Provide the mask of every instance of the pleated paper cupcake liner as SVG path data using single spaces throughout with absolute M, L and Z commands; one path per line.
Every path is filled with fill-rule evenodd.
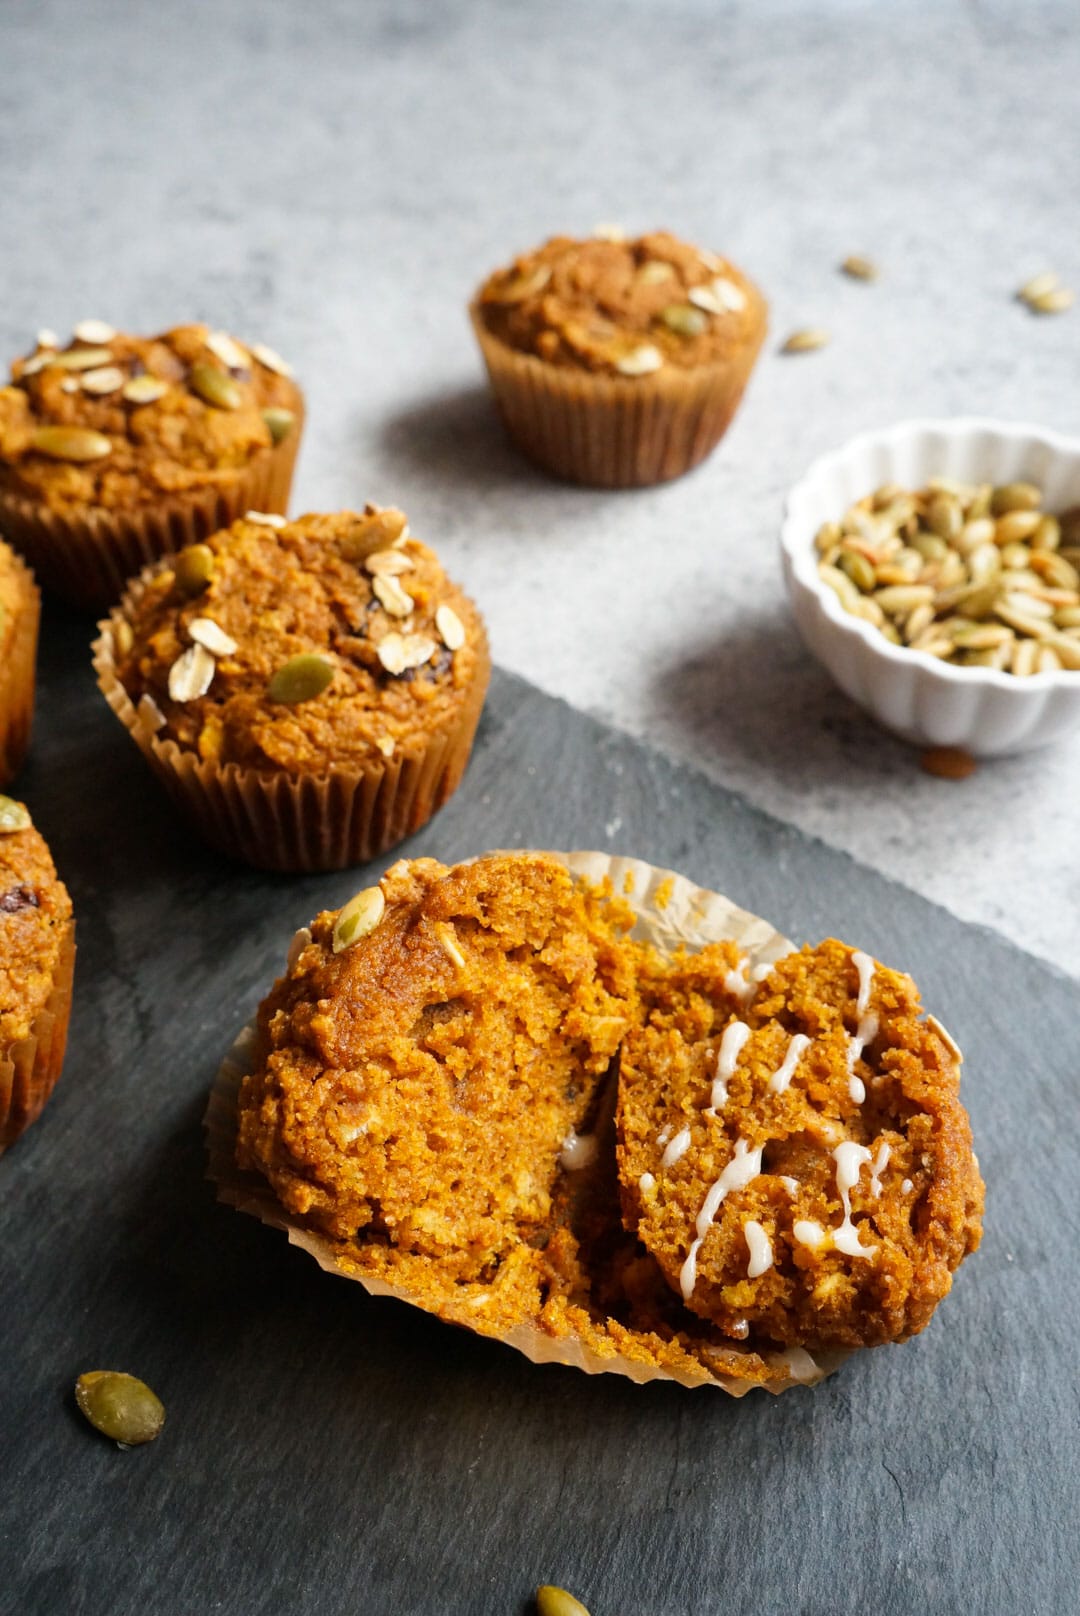
M 729 359 L 686 369 L 669 366 L 643 377 L 627 378 L 554 365 L 512 348 L 490 333 L 475 302 L 469 312 L 506 430 L 529 459 L 560 478 L 596 487 L 625 488 L 651 485 L 680 477 L 701 462 L 723 437 L 740 403 L 764 336 L 764 321 L 755 340 L 737 349 Z
M 756 1386 L 773 1393 L 820 1382 L 850 1354 L 843 1352 L 807 1354 L 801 1347 L 760 1353 L 733 1342 L 716 1352 L 719 1367 L 711 1372 L 703 1363 L 684 1370 L 670 1370 L 653 1363 L 628 1326 L 614 1329 L 600 1347 L 573 1334 L 553 1334 L 529 1319 L 506 1331 L 485 1328 L 466 1298 L 459 1306 L 436 1308 L 410 1292 L 408 1286 L 356 1271 L 346 1248 L 310 1229 L 284 1209 L 263 1177 L 236 1167 L 238 1095 L 243 1078 L 252 1070 L 256 1026 L 253 1021 L 240 1032 L 216 1076 L 204 1122 L 207 1135 L 210 1174 L 220 1200 L 286 1234 L 289 1242 L 309 1254 L 326 1272 L 360 1283 L 370 1294 L 392 1297 L 506 1344 L 536 1364 L 557 1363 L 591 1374 L 619 1374 L 635 1382 L 674 1381 L 689 1388 L 712 1387 L 739 1398 Z M 669 956 L 681 947 L 696 949 L 715 941 L 734 940 L 753 966 L 771 963 L 792 951 L 793 945 L 764 920 L 745 911 L 717 893 L 697 887 L 683 877 L 635 859 L 589 853 L 549 853 L 577 877 L 595 885 L 609 879 L 614 892 L 627 900 L 637 916 L 632 935 Z M 686 1333 L 707 1328 L 688 1314 Z
M 303 405 L 297 403 L 295 427 L 281 443 L 258 451 L 240 477 L 226 485 L 193 489 L 181 494 L 163 495 L 151 505 L 127 511 L 95 510 L 69 515 L 52 512 L 41 503 L 0 491 L 0 532 L 33 568 L 42 588 L 81 610 L 101 611 L 115 603 L 130 580 L 150 561 L 207 538 L 253 509 L 278 514 L 286 512 L 303 426 Z
M 0 789 L 14 778 L 23 762 L 30 740 L 35 696 L 36 660 L 40 614 L 40 595 L 31 572 L 15 554 L 11 553 L 15 573 L 20 581 L 23 599 L 17 611 L 12 640 L 8 653 L 0 663 Z
M 93 647 L 93 663 L 101 690 L 169 794 L 212 847 L 259 868 L 292 873 L 337 870 L 370 861 L 421 828 L 457 789 L 467 765 L 490 677 L 490 656 L 483 628 L 476 646 L 477 672 L 464 702 L 426 741 L 422 751 L 374 760 L 364 768 L 334 767 L 323 775 L 292 776 L 206 760 L 156 731 L 144 708 L 136 708 L 116 673 L 113 632 L 120 617 L 134 608 L 156 568 L 150 568 L 131 584 L 123 601 L 99 627 L 101 632 Z
M 18 1138 L 39 1116 L 59 1079 L 64 1059 L 71 1005 L 75 954 L 75 922 L 69 921 L 65 930 L 48 999 L 35 1018 L 27 1036 L 0 1049 L 0 1154 Z

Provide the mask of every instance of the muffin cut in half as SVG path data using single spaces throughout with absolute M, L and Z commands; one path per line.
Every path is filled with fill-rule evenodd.
M 6 786 L 19 771 L 28 748 L 32 724 L 36 681 L 36 660 L 40 614 L 40 596 L 31 573 L 18 556 L 9 546 L 0 541 L 0 787 Z

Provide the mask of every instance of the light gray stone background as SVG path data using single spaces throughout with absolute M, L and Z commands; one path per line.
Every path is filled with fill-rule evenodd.
M 926 778 L 912 751 L 875 729 L 831 684 L 795 639 L 782 594 L 776 540 L 783 494 L 814 457 L 860 430 L 920 414 L 983 413 L 1077 430 L 1080 312 L 1038 321 L 1011 298 L 1018 283 L 1049 265 L 1080 286 L 1080 21 L 1074 3 L 718 3 L 714 0 L 545 0 L 544 4 L 186 0 L 6 0 L 0 7 L 0 186 L 4 283 L 0 330 L 4 352 L 24 352 L 36 328 L 94 316 L 148 331 L 195 316 L 272 343 L 295 361 L 311 403 L 294 508 L 333 508 L 370 499 L 401 504 L 484 608 L 501 663 L 703 769 L 772 811 L 1077 974 L 1080 970 L 1080 737 L 1039 754 L 984 766 L 963 785 Z M 602 219 L 636 230 L 664 226 L 734 257 L 772 300 L 773 332 L 733 431 L 700 472 L 664 489 L 610 496 L 557 485 L 529 469 L 499 436 L 463 309 L 486 270 L 556 230 L 584 234 Z M 781 359 L 775 348 L 790 328 L 825 324 L 834 344 L 816 355 Z M 835 267 L 851 251 L 872 253 L 885 273 L 873 288 L 846 281 Z

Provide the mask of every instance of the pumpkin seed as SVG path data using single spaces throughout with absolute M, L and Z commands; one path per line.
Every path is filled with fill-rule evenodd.
M 879 275 L 878 266 L 870 259 L 857 253 L 845 258 L 840 267 L 847 276 L 862 281 L 872 281 L 877 279 Z
M 295 423 L 295 413 L 287 408 L 279 407 L 267 407 L 262 410 L 262 418 L 270 433 L 272 442 L 276 445 L 283 441 L 289 435 Z
M 74 337 L 80 341 L 95 346 L 108 345 L 118 334 L 115 328 L 105 322 L 93 318 L 79 322 L 74 328 Z
M 1067 606 L 1056 611 L 1054 621 L 1060 628 L 1073 628 L 1080 627 L 1080 606 Z
M 111 350 L 105 347 L 86 347 L 71 349 L 49 355 L 45 363 L 72 371 L 82 371 L 95 369 L 110 363 L 113 358 Z
M 122 396 L 126 401 L 136 405 L 148 404 L 157 401 L 169 391 L 168 383 L 148 373 L 127 380 L 122 389 Z
M 188 633 L 194 642 L 201 645 L 215 657 L 234 655 L 238 649 L 237 642 L 222 629 L 214 620 L 204 617 L 197 617 L 188 624 Z
M 438 648 L 434 640 L 423 634 L 402 635 L 393 630 L 384 636 L 376 648 L 379 660 L 384 669 L 392 675 L 396 676 L 412 668 L 421 666 L 430 660 Z
M 454 653 L 465 644 L 466 636 L 465 628 L 457 614 L 448 604 L 442 604 L 437 609 L 435 615 L 436 627 L 447 649 Z
M 1031 278 L 1018 290 L 1017 297 L 1025 302 L 1041 297 L 1052 291 L 1060 285 L 1060 279 L 1057 273 L 1052 271 L 1046 271 Z
M 956 780 L 965 779 L 975 772 L 978 766 L 976 760 L 968 753 L 961 748 L 949 747 L 935 747 L 924 751 L 920 757 L 920 766 L 928 773 L 940 778 Z
M 1070 671 L 1080 671 L 1080 639 L 1073 639 L 1063 634 L 1052 634 L 1046 637 L 1045 643 L 1054 650 L 1062 667 Z
M 793 354 L 814 351 L 827 345 L 831 341 L 830 333 L 822 328 L 803 328 L 790 334 L 781 347 L 780 352 L 784 354 Z
M 237 382 L 224 371 L 213 365 L 199 361 L 191 367 L 188 379 L 192 391 L 205 402 L 213 407 L 231 411 L 240 407 L 243 401 L 243 394 Z
M 660 318 L 669 329 L 682 336 L 691 337 L 699 335 L 708 328 L 708 316 L 699 309 L 687 304 L 671 304 L 662 311 Z
M 165 1420 L 165 1409 L 155 1393 L 142 1381 L 126 1373 L 110 1371 L 92 1371 L 80 1375 L 76 1383 L 75 1394 L 77 1405 L 89 1422 L 104 1435 L 125 1447 L 144 1444 L 158 1437 Z
M 385 910 L 385 897 L 380 887 L 376 886 L 364 890 L 354 896 L 339 912 L 332 932 L 332 949 L 336 955 L 373 932 L 383 917 Z
M 543 1585 L 537 1588 L 536 1597 L 537 1616 L 589 1616 L 588 1610 L 572 1595 L 564 1589 L 551 1585 Z
M 389 615 L 400 618 L 408 617 L 414 609 L 415 602 L 394 576 L 379 572 L 372 577 L 372 589 L 377 599 Z
M 1036 671 L 1040 673 L 1062 671 L 1062 662 L 1053 647 L 1045 643 L 1040 646 L 1036 664 Z
M 32 823 L 29 812 L 22 804 L 7 796 L 0 794 L 0 834 L 9 834 L 29 829 Z
M 840 542 L 841 536 L 841 529 L 838 523 L 832 522 L 825 522 L 819 529 L 815 539 L 815 545 L 819 553 L 823 554 Z
M 1041 504 L 1041 492 L 1036 485 L 1024 482 L 1017 482 L 996 487 L 993 491 L 990 506 L 993 516 L 1000 516 L 1016 511 L 1030 511 L 1037 510 Z
M 845 608 L 851 612 L 857 607 L 860 596 L 856 585 L 846 574 L 838 568 L 822 564 L 819 568 L 819 576 L 836 594 Z
M 993 609 L 997 617 L 1020 634 L 1035 639 L 1040 639 L 1050 632 L 1050 623 L 1046 620 L 1023 613 L 1003 602 L 998 602 Z
M 106 395 L 119 390 L 123 387 L 125 380 L 124 372 L 116 366 L 108 366 L 87 371 L 82 374 L 81 384 L 83 391 L 95 395 Z
M 189 597 L 193 597 L 203 592 L 208 586 L 216 571 L 216 558 L 210 547 L 203 542 L 184 547 L 177 555 L 174 564 L 174 580 L 181 593 Z
M 867 592 L 873 591 L 877 582 L 877 574 L 873 565 L 865 556 L 855 551 L 847 550 L 841 553 L 839 564 L 841 568 L 860 590 Z
M 1031 560 L 1031 568 L 1052 586 L 1059 589 L 1072 590 L 1080 589 L 1080 571 L 1059 554 L 1053 551 L 1032 553 Z
M 1011 630 L 1003 625 L 987 624 L 957 630 L 951 636 L 954 642 L 959 648 L 967 650 L 988 650 L 1013 641 L 1014 636 Z
M 1070 288 L 1059 287 L 1026 299 L 1027 306 L 1032 312 L 1042 315 L 1063 313 L 1072 307 L 1075 300 L 1075 294 Z
M 52 458 L 80 463 L 93 461 L 108 456 L 113 449 L 110 438 L 99 432 L 82 428 L 59 426 L 43 426 L 35 429 L 31 434 L 30 443 L 31 448 Z
M 196 643 L 186 649 L 171 666 L 168 677 L 168 690 L 170 698 L 177 703 L 185 703 L 199 698 L 205 694 L 213 680 L 216 669 L 215 659 L 203 645 Z
M 659 284 L 674 277 L 674 269 L 670 264 L 659 260 L 648 260 L 636 270 L 636 278 L 642 285 L 652 285 Z
M 274 349 L 263 343 L 252 344 L 251 352 L 260 364 L 266 368 L 284 377 L 289 378 L 293 375 L 293 367 Z
M 927 511 L 927 521 L 932 531 L 947 542 L 955 541 L 962 531 L 964 524 L 964 513 L 959 500 L 953 494 L 941 492 L 932 500 Z
M 210 332 L 206 340 L 205 346 L 230 370 L 243 370 L 248 368 L 249 355 L 229 334 L 223 331 Z
M 1028 639 L 1022 639 L 1017 641 L 1012 651 L 1011 662 L 1011 672 L 1018 677 L 1028 677 L 1035 673 L 1039 651 L 1039 646 L 1035 641 Z
M 881 609 L 890 615 L 909 614 L 916 606 L 932 602 L 934 598 L 934 590 L 928 585 L 905 584 L 907 585 L 892 586 L 877 590 L 874 597 Z
M 334 665 L 325 657 L 315 653 L 301 653 L 291 658 L 275 671 L 267 685 L 266 695 L 271 701 L 289 704 L 296 704 L 317 698 L 331 684 L 335 670 Z
M 903 637 L 909 644 L 916 639 L 928 629 L 935 619 L 935 610 L 932 602 L 924 602 L 914 608 L 905 621 L 903 629 Z
M 615 369 L 619 374 L 629 377 L 637 377 L 650 374 L 662 368 L 664 361 L 660 350 L 650 344 L 643 344 L 623 355 L 615 361 Z
M 1039 526 L 1041 519 L 1039 512 L 1032 510 L 1013 510 L 997 518 L 995 533 L 995 542 L 1000 545 L 1023 541 L 1031 538 Z

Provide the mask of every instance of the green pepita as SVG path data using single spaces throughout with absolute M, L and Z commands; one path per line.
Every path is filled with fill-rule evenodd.
M 112 450 L 112 442 L 105 434 L 89 429 L 60 426 L 41 426 L 32 433 L 30 443 L 31 448 L 54 459 L 76 462 L 90 462 L 108 456 Z
M 110 364 L 113 358 L 112 350 L 105 347 L 82 347 L 67 350 L 50 355 L 48 365 L 74 371 L 91 370 Z
M 341 952 L 372 932 L 382 919 L 385 909 L 385 897 L 380 887 L 376 886 L 364 890 L 357 894 L 340 910 L 333 930 L 332 945 L 334 954 Z
M 213 551 L 204 542 L 184 547 L 177 555 L 174 564 L 174 577 L 177 588 L 187 597 L 193 597 L 201 593 L 208 587 L 216 568 L 216 559 Z
M 75 1394 L 78 1407 L 91 1424 L 104 1435 L 124 1446 L 140 1445 L 154 1440 L 161 1431 L 165 1418 L 165 1410 L 160 1400 L 144 1382 L 126 1373 L 110 1371 L 95 1371 L 82 1374 L 76 1382 Z
M 689 337 L 700 335 L 708 326 L 708 315 L 700 309 L 688 304 L 675 303 L 663 308 L 660 318 L 669 329 L 682 336 Z
M 295 415 L 293 411 L 280 407 L 268 407 L 262 411 L 262 417 L 270 433 L 272 441 L 275 445 L 280 443 L 289 435 L 295 423 Z
M 224 371 L 209 363 L 201 362 L 191 366 L 188 380 L 192 391 L 205 402 L 214 407 L 229 411 L 238 409 L 243 401 L 243 394 L 237 382 Z
M 291 658 L 273 674 L 267 686 L 267 696 L 272 701 L 293 704 L 311 700 L 319 696 L 330 684 L 334 676 L 334 666 L 326 657 L 312 653 L 303 653 Z
M 25 806 L 9 797 L 0 794 L 0 834 L 10 834 L 31 828 L 31 818 Z

